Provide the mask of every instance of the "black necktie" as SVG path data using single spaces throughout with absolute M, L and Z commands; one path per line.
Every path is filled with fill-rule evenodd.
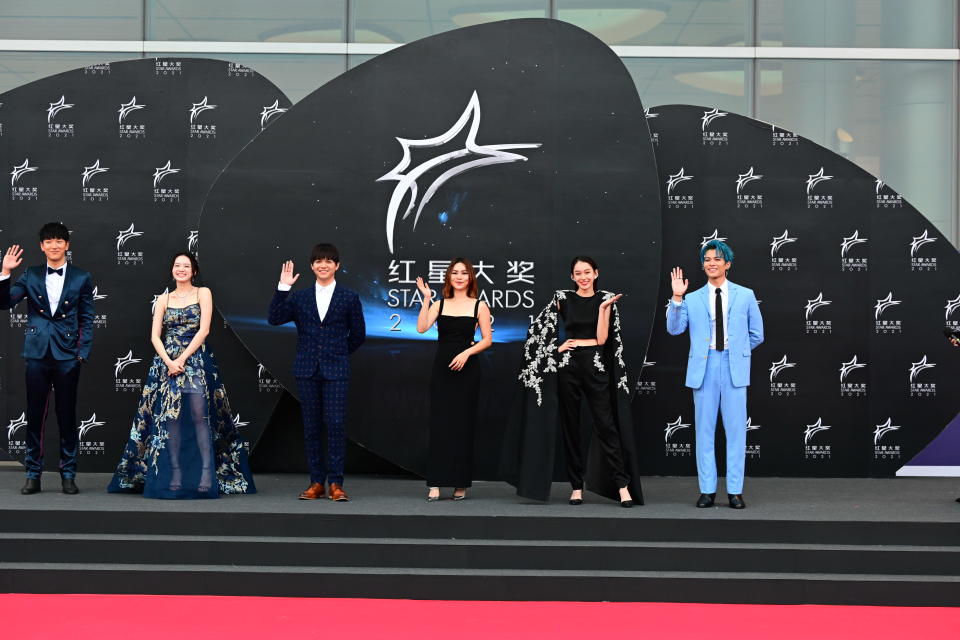
M 53 274 L 57 274 L 58 275 L 63 276 L 63 267 L 56 269 L 47 266 L 47 275 Z
M 724 327 L 722 303 L 722 288 L 716 288 L 715 311 L 716 341 L 716 351 L 724 351 Z

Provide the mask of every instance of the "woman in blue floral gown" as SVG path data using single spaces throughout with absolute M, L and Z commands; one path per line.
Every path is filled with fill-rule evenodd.
M 152 340 L 156 352 L 145 383 L 126 447 L 108 488 L 109 492 L 142 492 L 145 497 L 175 499 L 217 498 L 221 494 L 255 493 L 246 447 L 233 420 L 225 389 L 212 352 L 204 342 L 209 330 L 213 308 L 211 291 L 207 288 L 193 286 L 193 279 L 200 270 L 195 257 L 188 252 L 175 255 L 171 270 L 177 286 L 169 293 L 158 296 L 154 310 Z

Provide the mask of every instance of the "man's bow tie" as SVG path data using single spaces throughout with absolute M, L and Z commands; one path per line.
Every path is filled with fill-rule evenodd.
M 47 266 L 47 275 L 54 274 L 56 274 L 60 276 L 63 276 L 63 267 L 57 269 Z

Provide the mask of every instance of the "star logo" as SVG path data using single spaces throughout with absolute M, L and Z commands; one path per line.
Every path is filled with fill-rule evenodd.
M 265 371 L 265 366 L 262 364 L 258 364 L 257 367 L 257 375 L 258 379 L 262 379 L 264 371 Z
M 199 234 L 198 230 L 190 230 L 188 237 L 188 251 L 194 251 L 198 241 L 198 234 Z
M 736 181 L 736 193 L 739 194 L 744 186 L 749 182 L 762 179 L 764 175 L 754 175 L 754 166 L 751 166 L 747 172 L 743 174 L 738 174 L 738 177 Z
M 156 304 L 160 297 L 169 294 L 169 288 L 165 288 L 164 292 L 160 294 L 157 294 L 152 297 L 150 305 L 151 305 L 151 313 L 152 315 L 155 311 Z
M 17 418 L 10 420 L 7 427 L 7 435 L 8 443 L 12 440 L 18 431 L 23 427 L 27 425 L 27 421 L 25 418 L 25 412 L 22 412 L 20 416 Z
M 882 299 L 878 299 L 875 308 L 875 319 L 879 319 L 885 309 L 891 306 L 898 305 L 902 302 L 900 301 L 892 299 L 892 292 L 890 292 L 886 298 Z
M 911 258 L 915 255 L 918 249 L 923 245 L 935 242 L 937 238 L 932 238 L 928 237 L 928 232 L 926 229 L 921 236 L 913 237 L 910 245 L 911 251 Z
M 806 187 L 806 193 L 809 195 L 814 187 L 818 184 L 823 181 L 831 180 L 834 176 L 824 175 L 824 169 L 822 166 L 817 174 L 808 175 Z
M 957 308 L 960 308 L 960 293 L 956 298 L 947 301 L 945 308 L 945 320 L 949 320 L 950 317 Z
M 748 417 L 746 424 L 746 431 L 756 430 L 761 428 L 762 425 L 753 425 L 752 422 L 752 418 Z
M 217 108 L 218 105 L 212 105 L 208 104 L 208 99 L 206 95 L 200 103 L 193 103 L 189 111 L 190 115 L 190 123 L 193 124 L 200 113 L 207 110 L 211 110 Z
M 721 112 L 716 108 L 704 112 L 701 121 L 701 130 L 705 132 L 707 128 L 713 120 L 720 117 L 727 116 L 728 113 Z
M 134 95 L 128 103 L 121 103 L 119 111 L 118 123 L 122 123 L 127 115 L 132 111 L 145 108 L 146 105 L 140 105 L 136 103 L 136 98 Z
M 82 175 L 82 186 L 86 186 L 92 177 L 97 174 L 109 171 L 109 168 L 103 167 L 100 166 L 100 161 L 98 158 L 95 163 L 87 168 L 85 165 Z
M 701 248 L 702 248 L 708 243 L 714 240 L 723 242 L 727 240 L 727 237 L 718 237 L 718 229 L 715 229 L 713 233 L 709 236 L 702 237 Z
M 772 258 L 779 250 L 784 244 L 795 242 L 796 238 L 788 237 L 788 230 L 785 230 L 781 236 L 774 237 L 771 245 L 771 250 L 770 254 Z
M 118 252 L 130 238 L 142 236 L 143 232 L 135 231 L 134 223 L 133 223 L 125 230 L 120 230 L 117 237 L 117 245 L 116 245 Z
M 260 114 L 260 122 L 261 130 L 263 130 L 270 119 L 275 115 L 286 112 L 288 109 L 279 107 L 279 100 L 277 99 L 272 105 L 264 106 Z
M 141 359 L 132 357 L 132 349 L 125 356 L 118 358 L 115 364 L 115 378 L 119 377 L 120 373 L 129 365 L 141 362 Z
M 808 444 L 813 436 L 818 432 L 827 430 L 831 428 L 831 426 L 821 424 L 823 419 L 818 417 L 818 419 L 813 425 L 806 425 L 804 436 L 804 443 Z
M 81 421 L 80 425 L 78 427 L 78 437 L 82 440 L 90 430 L 95 427 L 102 426 L 106 422 L 97 421 L 96 417 L 96 413 L 93 413 L 89 419 Z
M 695 176 L 689 176 L 685 175 L 683 166 L 681 167 L 678 173 L 668 176 L 667 187 L 667 194 L 670 195 L 675 187 L 680 183 L 691 179 Z
M 675 421 L 668 423 L 665 429 L 665 442 L 669 442 L 670 439 L 675 432 L 681 429 L 688 428 L 690 427 L 690 424 L 686 424 L 682 423 L 682 416 L 678 416 L 678 417 Z
M 880 194 L 881 190 L 884 188 L 885 184 L 881 179 L 877 178 L 875 181 L 875 192 L 876 194 Z
M 642 373 L 643 369 L 649 366 L 653 366 L 657 364 L 654 362 L 647 361 L 645 357 L 644 360 L 641 366 L 641 371 Z
M 937 365 L 934 363 L 928 363 L 927 355 L 924 355 L 921 360 L 915 363 L 911 363 L 909 381 L 912 383 L 920 372 L 926 369 L 932 368 Z
M 397 182 L 388 205 L 386 227 L 388 248 L 393 254 L 393 240 L 395 224 L 403 199 L 408 196 L 408 202 L 401 219 L 407 219 L 417 202 L 418 192 L 417 180 L 427 172 L 453 160 L 470 156 L 478 156 L 450 167 L 433 181 L 420 200 L 413 223 L 414 230 L 421 213 L 438 189 L 453 177 L 470 170 L 492 165 L 529 160 L 526 156 L 508 152 L 509 149 L 532 149 L 541 147 L 541 143 L 530 143 L 481 145 L 476 142 L 481 116 L 478 94 L 474 91 L 464 111 L 454 125 L 441 135 L 423 140 L 396 138 L 402 148 L 402 158 L 396 166 L 376 181 L 392 180 Z M 469 125 L 464 147 L 432 158 L 411 169 L 411 149 L 432 148 L 448 143 Z
M 892 419 L 888 417 L 887 421 L 880 425 L 875 425 L 874 438 L 874 443 L 876 446 L 881 439 L 882 439 L 885 434 L 891 431 L 899 430 L 902 427 L 892 425 Z
M 65 109 L 73 108 L 75 106 L 72 104 L 65 104 L 65 96 L 62 95 L 59 101 L 55 103 L 49 103 L 48 114 L 48 123 L 51 123 L 56 114 Z
M 865 243 L 869 240 L 867 238 L 859 239 L 859 231 L 855 230 L 853 234 L 849 237 L 845 237 L 842 239 L 841 250 L 841 257 L 845 257 L 850 248 L 857 244 Z
M 233 423 L 235 428 L 240 428 L 249 425 L 249 422 L 245 421 L 241 421 L 240 413 L 237 413 L 233 418 Z
M 95 301 L 96 301 L 108 298 L 108 294 L 99 294 L 98 291 L 98 287 L 94 287 L 92 293 L 94 302 Z
M 171 168 L 171 161 L 168 161 L 163 167 L 155 168 L 155 172 L 153 175 L 153 185 L 156 189 L 158 185 L 167 175 L 179 173 L 180 169 Z
M 653 112 L 652 113 L 651 108 L 645 108 L 644 110 L 645 118 L 648 119 L 659 117 L 660 113 Z
M 816 298 L 811 300 L 807 300 L 807 304 L 805 308 L 806 317 L 808 320 L 817 308 L 831 304 L 831 301 L 827 300 L 823 300 L 823 295 L 821 291 Z
M 20 178 L 23 174 L 31 172 L 37 171 L 39 167 L 29 167 L 29 160 L 27 157 L 21 165 L 15 166 L 11 174 L 11 186 L 13 186 Z
M 840 380 L 842 383 L 853 370 L 866 367 L 866 363 L 859 363 L 856 354 L 850 361 L 841 363 L 841 368 L 839 369 L 840 375 Z
M 796 367 L 796 363 L 787 362 L 787 357 L 785 354 L 780 361 L 772 362 L 770 370 L 769 381 L 772 383 L 783 369 Z

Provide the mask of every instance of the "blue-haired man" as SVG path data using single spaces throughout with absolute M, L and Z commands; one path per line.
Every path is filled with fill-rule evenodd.
M 713 507 L 716 494 L 717 475 L 714 445 L 718 409 L 722 417 L 727 445 L 726 476 L 729 507 L 737 509 L 745 508 L 742 492 L 744 476 L 747 419 L 746 392 L 750 382 L 751 351 L 763 342 L 763 324 L 757 300 L 752 290 L 732 283 L 726 278 L 734 257 L 729 246 L 720 240 L 711 240 L 700 249 L 700 260 L 708 281 L 706 285 L 687 296 L 688 282 L 678 266 L 671 271 L 672 298 L 667 310 L 666 325 L 669 334 L 678 335 L 690 328 L 690 345 L 685 385 L 693 389 L 695 409 L 696 453 L 698 477 L 701 494 L 696 504 L 699 508 Z

